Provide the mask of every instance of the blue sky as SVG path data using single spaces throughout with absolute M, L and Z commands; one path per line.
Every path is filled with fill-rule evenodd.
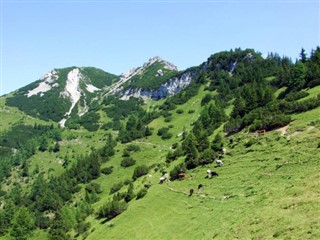
M 38 79 L 51 69 L 72 66 L 93 66 L 118 75 L 131 68 L 140 66 L 151 57 L 158 55 L 164 59 L 174 63 L 181 70 L 191 66 L 199 65 L 214 53 L 239 47 L 243 49 L 252 48 L 263 53 L 274 52 L 297 59 L 302 46 L 308 52 L 320 45 L 320 5 L 318 1 L 169 1 L 45 1 L 1 0 L 1 95 L 5 94 L 24 86 Z

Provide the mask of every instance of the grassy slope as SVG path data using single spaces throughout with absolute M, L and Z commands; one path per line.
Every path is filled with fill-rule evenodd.
M 274 237 L 300 239 L 318 239 L 320 235 L 320 203 L 319 178 L 320 152 L 318 146 L 320 142 L 320 125 L 313 122 L 320 117 L 320 107 L 311 111 L 293 116 L 294 121 L 290 124 L 284 135 L 278 131 L 272 131 L 263 136 L 258 136 L 254 134 L 242 133 L 232 136 L 233 143 L 227 145 L 228 153 L 224 158 L 225 166 L 216 169 L 214 165 L 199 168 L 189 171 L 195 178 L 172 182 L 162 185 L 157 184 L 161 173 L 154 173 L 152 178 L 143 177 L 140 181 L 152 182 L 152 186 L 145 198 L 130 203 L 128 210 L 118 217 L 105 224 L 90 217 L 93 231 L 87 239 L 213 239 L 232 239 L 236 238 L 245 239 L 255 238 L 260 239 L 268 239 Z M 155 143 L 160 153 L 154 156 L 153 161 L 164 161 L 164 154 L 160 150 L 164 151 L 168 147 L 154 135 L 148 140 Z M 174 126 L 179 122 L 189 125 L 191 118 L 185 113 L 179 120 L 179 115 L 174 115 Z M 207 168 L 214 168 L 220 176 L 210 180 L 205 178 Z M 198 184 L 204 184 L 204 189 L 202 193 L 188 197 L 189 188 L 197 189 Z M 158 119 L 150 124 L 153 128 L 159 128 L 167 124 Z M 187 112 L 192 106 L 193 100 L 181 107 Z M 251 139 L 254 143 L 251 147 L 243 146 Z M 169 131 L 179 132 L 184 125 L 180 124 L 180 129 L 174 128 Z M 318 92 L 318 89 L 311 89 L 310 93 Z
M 312 129 L 308 127 L 303 129 L 302 133 L 293 137 L 282 136 L 277 132 L 271 132 L 259 137 L 252 135 L 248 136 L 244 134 L 235 138 L 236 146 L 232 149 L 228 146 L 229 153 L 225 158 L 223 167 L 214 169 L 219 173 L 219 177 L 210 180 L 205 178 L 207 166 L 193 170 L 194 179 L 172 182 L 162 185 L 157 184 L 159 175 L 155 174 L 151 181 L 153 185 L 145 198 L 131 203 L 128 210 L 117 218 L 112 220 L 112 228 L 105 224 L 101 225 L 93 219 L 95 231 L 87 239 L 211 239 L 215 236 L 219 239 L 248 239 L 253 237 L 266 239 L 278 236 L 282 239 L 289 237 L 296 239 L 315 239 L 320 237 L 320 206 L 319 175 L 320 155 L 318 146 L 320 133 L 319 128 Z M 204 184 L 204 191 L 189 198 L 187 195 L 190 188 L 196 189 L 199 184 Z M 256 143 L 248 148 L 242 145 L 248 140 L 242 140 L 242 136 L 254 138 Z M 313 113 L 320 113 L 319 109 Z
M 135 183 L 135 192 L 141 189 L 144 182 L 151 182 L 152 186 L 143 199 L 131 201 L 127 210 L 122 214 L 108 223 L 101 224 L 102 220 L 97 220 L 91 217 L 87 220 L 92 223 L 91 233 L 87 239 L 213 239 L 231 239 L 238 238 L 243 239 L 258 238 L 267 239 L 274 237 L 300 239 L 320 239 L 320 199 L 320 175 L 318 171 L 320 163 L 320 152 L 318 146 L 320 142 L 320 123 L 314 123 L 316 119 L 320 120 L 320 108 L 305 113 L 293 115 L 293 120 L 283 137 L 280 132 L 270 132 L 263 136 L 257 136 L 253 134 L 242 133 L 232 136 L 233 144 L 227 144 L 228 153 L 224 160 L 225 166 L 216 169 L 213 165 L 199 168 L 189 171 L 195 178 L 182 181 L 177 181 L 162 185 L 158 184 L 160 173 L 151 171 L 152 178 L 143 177 Z M 173 143 L 179 142 L 180 138 L 175 136 L 184 128 L 190 131 L 192 122 L 200 115 L 200 102 L 205 93 L 202 89 L 197 97 L 192 98 L 189 102 L 177 108 L 184 110 L 184 114 L 178 114 L 173 110 L 173 120 L 167 124 L 162 117 L 149 124 L 154 130 L 153 135 L 147 139 L 140 139 L 134 142 L 140 145 L 142 151 L 133 153 L 132 157 L 138 161 L 134 166 L 123 169 L 120 165 L 122 151 L 126 146 L 120 145 L 116 146 L 117 154 L 108 162 L 103 164 L 103 167 L 112 165 L 115 169 L 111 175 L 104 175 L 95 181 L 100 183 L 103 192 L 98 196 L 102 199 L 93 206 L 97 209 L 110 198 L 109 189 L 115 183 L 131 178 L 135 166 L 142 164 L 150 165 L 154 163 L 163 163 L 168 150 Z M 64 131 L 63 136 L 64 142 L 61 146 L 61 151 L 52 158 L 46 153 L 35 156 L 30 167 L 30 172 L 34 167 L 35 162 L 42 160 L 40 170 L 47 171 L 52 167 L 57 174 L 62 171 L 62 167 L 55 163 L 58 159 L 66 154 L 71 155 L 84 154 L 90 152 L 90 146 L 98 147 L 103 145 L 106 132 L 100 131 L 94 134 L 86 131 Z M 170 130 L 174 136 L 169 140 L 163 141 L 156 135 L 158 128 L 174 125 Z M 219 177 L 210 180 L 205 178 L 207 168 L 212 168 L 219 173 Z M 189 188 L 197 189 L 198 184 L 204 184 L 204 189 L 202 193 L 188 197 Z M 45 232 L 37 231 L 32 239 L 45 239 Z M 255 141 L 253 145 L 247 148 L 243 145 L 251 138 Z M 8 114 L 5 119 L 9 123 L 15 116 Z M 320 89 L 309 89 L 311 95 L 315 95 Z M 182 159 L 179 159 L 169 167 L 164 167 L 169 170 Z M 75 140 L 64 140 L 71 135 L 76 136 Z M 195 110 L 193 114 L 188 114 L 188 110 Z M 2 239 L 12 239 L 7 236 Z M 127 189 L 123 186 L 122 191 Z

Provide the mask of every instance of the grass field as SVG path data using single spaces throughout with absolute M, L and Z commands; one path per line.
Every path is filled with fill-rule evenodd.
M 320 163 L 320 152 L 318 146 L 320 142 L 320 133 L 319 128 L 305 128 L 302 133 L 291 137 L 286 134 L 282 137 L 280 132 L 270 132 L 263 136 L 249 135 L 244 133 L 235 137 L 232 145 L 227 145 L 228 153 L 224 159 L 224 166 L 216 169 L 214 165 L 198 168 L 190 172 L 195 178 L 172 182 L 161 185 L 158 184 L 159 174 L 153 174 L 152 185 L 145 198 L 131 202 L 127 211 L 109 222 L 102 224 L 95 219 L 91 219 L 93 232 L 89 235 L 88 239 L 217 239 L 269 239 L 273 238 L 286 239 L 320 239 L 320 175 L 319 171 Z M 206 172 L 208 168 L 214 169 L 220 175 L 212 179 L 206 179 Z M 249 147 L 245 147 L 248 137 L 253 139 L 254 144 Z M 200 183 L 205 187 L 201 193 L 197 193 L 197 187 Z M 195 194 L 189 198 L 188 195 L 191 188 L 195 189 Z

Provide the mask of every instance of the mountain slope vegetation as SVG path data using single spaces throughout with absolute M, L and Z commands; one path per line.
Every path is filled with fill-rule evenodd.
M 319 213 L 320 117 L 320 48 L 316 48 L 308 58 L 303 48 L 296 63 L 287 58 L 270 53 L 266 59 L 252 49 L 226 51 L 211 55 L 206 62 L 192 68 L 192 82 L 172 96 L 155 101 L 131 97 L 127 100 L 122 99 L 121 92 L 103 92 L 104 87 L 119 84 L 116 75 L 110 75 L 93 68 L 81 68 L 68 78 L 68 74 L 78 68 L 67 69 L 63 78 L 59 75 L 58 80 L 73 80 L 81 74 L 86 77 L 81 88 L 87 94 L 70 96 L 86 99 L 87 111 L 80 115 L 68 105 L 58 117 L 30 112 L 11 102 L 20 98 L 48 101 L 56 94 L 56 99 L 64 88 L 56 92 L 50 90 L 63 86 L 63 82 L 56 83 L 55 73 L 44 79 L 50 87 L 35 90 L 42 82 L 36 82 L 0 99 L 0 108 L 2 119 L 0 141 L 0 239 L 7 239 L 233 239 L 267 239 L 271 238 L 290 239 L 316 239 L 320 237 Z M 145 87 L 144 79 L 163 84 L 155 75 L 161 66 L 157 66 L 127 79 L 122 87 Z M 64 127 L 58 122 L 66 118 Z M 167 82 L 175 75 L 167 75 Z M 215 173 L 208 175 L 209 169 Z M 69 109 L 70 115 L 64 115 Z

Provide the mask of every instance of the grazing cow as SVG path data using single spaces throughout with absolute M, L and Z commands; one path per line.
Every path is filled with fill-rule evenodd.
M 226 154 L 227 152 L 226 148 L 222 148 L 221 150 L 223 154 Z
M 186 174 L 184 173 L 179 173 L 179 175 L 178 176 L 180 180 L 183 180 L 186 176 Z
M 219 176 L 217 172 L 212 171 L 211 175 L 214 176 Z
M 222 160 L 216 160 L 216 164 L 219 166 L 222 166 L 223 164 Z
M 198 187 L 198 193 L 201 193 L 203 189 L 203 185 L 201 184 L 199 184 Z
M 194 189 L 190 189 L 189 192 L 189 197 L 192 196 L 192 195 L 194 191 Z
M 161 177 L 160 178 L 159 184 L 161 184 L 167 179 L 163 176 Z
M 218 176 L 218 173 L 214 171 L 213 171 L 210 169 L 208 169 L 207 172 L 207 177 L 205 178 L 212 178 L 212 176 Z

